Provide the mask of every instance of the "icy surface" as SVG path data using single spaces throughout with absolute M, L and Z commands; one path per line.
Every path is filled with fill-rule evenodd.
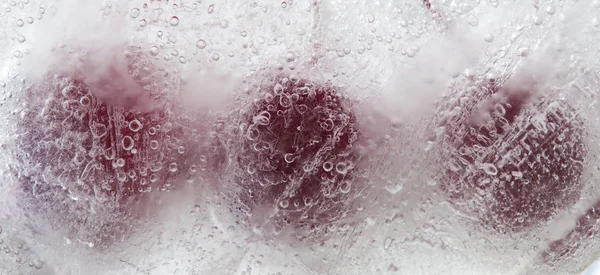
M 518 0 L 294 1 L 148 1 L 0 0 L 0 274 L 579 274 L 599 256 L 600 196 L 597 185 L 600 124 L 597 102 L 600 80 L 599 1 Z

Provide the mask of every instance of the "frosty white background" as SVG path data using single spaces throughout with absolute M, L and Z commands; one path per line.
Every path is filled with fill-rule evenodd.
M 267 1 L 181 1 L 0 0 L 0 172 L 0 274 L 581 274 L 598 256 L 598 148 L 599 21 L 600 1 L 539 0 Z M 539 148 L 522 171 L 510 171 L 502 156 L 514 142 L 518 148 Z M 522 126 L 531 139 L 514 134 Z

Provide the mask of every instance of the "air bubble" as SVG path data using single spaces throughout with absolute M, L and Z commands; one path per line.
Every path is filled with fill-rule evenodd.
M 122 146 L 124 150 L 128 151 L 132 149 L 133 149 L 134 145 L 134 140 L 129 136 L 124 136 L 122 140 Z
M 511 174 L 513 177 L 518 178 L 519 178 L 519 179 L 523 177 L 523 173 L 520 171 L 512 171 Z
M 35 269 L 39 269 L 38 270 L 42 268 L 44 264 L 44 262 L 40 260 L 36 260 L 33 262 L 33 266 Z
M 350 181 L 346 181 L 341 184 L 339 189 L 342 194 L 346 194 L 350 192 L 351 188 L 351 183 Z
M 125 165 L 125 160 L 122 158 L 117 158 L 119 159 L 115 160 L 115 166 L 118 167 L 124 167 Z
M 526 47 L 522 47 L 524 48 L 520 48 L 519 51 L 519 55 L 525 57 L 529 55 L 529 49 Z
M 229 22 L 226 20 L 222 20 L 220 23 L 221 28 L 226 29 L 228 26 Z
M 320 124 L 321 128 L 326 131 L 329 131 L 333 130 L 334 126 L 334 124 L 333 120 L 329 119 L 326 120 Z
M 275 95 L 279 95 L 283 93 L 284 89 L 282 85 L 278 83 L 274 86 L 273 91 Z
M 150 53 L 153 57 L 154 56 L 158 55 L 159 51 L 159 48 L 156 46 L 152 46 L 150 49 Z
M 290 106 L 292 103 L 289 97 L 285 95 L 281 95 L 279 104 L 283 107 L 285 108 L 290 107 Z
M 248 126 L 247 134 L 247 136 L 246 134 L 248 140 L 255 140 L 259 138 L 260 137 L 260 133 L 258 129 L 253 125 L 252 124 L 249 128 Z
M 305 197 L 304 196 L 303 201 L 306 206 L 311 206 L 313 203 L 313 199 L 309 197 Z
M 131 19 L 132 18 L 137 18 L 140 14 L 140 10 L 137 8 L 133 8 L 130 12 Z
M 468 17 L 467 21 L 469 25 L 473 26 L 477 26 L 479 23 L 479 22 L 478 18 L 472 15 Z
M 337 163 L 335 167 L 336 171 L 337 172 L 341 174 L 346 174 L 351 167 L 348 162 L 343 161 L 338 163 Z
M 484 163 L 483 165 L 482 163 L 482 168 L 486 174 L 491 175 L 497 175 L 498 171 L 495 165 L 490 163 Z
M 203 39 L 201 39 L 197 41 L 196 46 L 196 47 L 200 49 L 204 49 L 205 48 L 207 44 L 206 43 Z
M 286 208 L 289 206 L 289 201 L 285 199 L 284 199 L 280 201 L 279 204 L 280 207 L 285 209 Z
M 270 113 L 266 112 L 264 112 L 254 117 L 253 118 L 253 123 L 255 123 L 259 125 L 269 125 L 270 123 Z
M 170 172 L 176 172 L 178 171 L 178 167 L 177 163 L 174 163 L 174 162 L 168 165 L 170 166 L 168 167 Z
M 298 105 L 296 105 L 296 109 L 299 114 L 304 114 L 308 109 L 308 107 L 306 105 L 302 104 Z
M 129 122 L 129 130 L 131 130 L 133 132 L 137 132 L 143 128 L 143 125 L 139 120 L 135 119 L 133 121 Z
M 179 25 L 179 18 L 177 16 L 173 16 L 170 20 L 170 22 L 169 20 L 170 25 L 174 27 Z
M 292 163 L 295 159 L 294 154 L 290 153 L 286 153 L 284 156 L 284 160 L 288 163 Z
M 139 170 L 141 176 L 146 176 L 147 174 L 147 170 L 149 170 L 145 167 L 140 167 Z
M 295 55 L 293 53 L 289 52 L 286 54 L 286 58 L 287 62 L 291 62 L 295 61 Z
M 373 13 L 369 13 L 367 16 L 368 21 L 369 23 L 373 23 L 375 21 L 375 17 Z
M 94 123 L 90 128 L 91 131 L 93 136 L 97 138 L 100 138 L 105 136 L 107 132 L 107 128 L 104 124 L 98 123 Z
M 159 146 L 159 142 L 155 140 L 151 140 L 149 144 L 150 148 L 153 150 L 157 150 Z
M 506 114 L 506 110 L 502 104 L 497 104 L 494 106 L 495 112 L 498 116 L 504 116 Z

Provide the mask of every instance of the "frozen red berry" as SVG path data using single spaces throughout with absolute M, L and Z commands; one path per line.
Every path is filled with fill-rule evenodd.
M 485 226 L 494 228 L 500 232 L 517 231 L 542 224 L 554 217 L 556 213 L 577 201 L 582 187 L 581 178 L 587 151 L 585 142 L 586 126 L 577 111 L 569 101 L 556 98 L 551 95 L 542 95 L 529 88 L 522 89 L 503 87 L 493 81 L 483 84 L 476 85 L 464 93 L 449 106 L 447 114 L 440 124 L 444 130 L 440 136 L 440 161 L 444 170 L 440 178 L 442 188 L 449 196 L 452 203 L 461 210 L 477 216 Z
M 271 82 L 258 88 L 258 98 L 231 126 L 234 130 L 237 141 L 232 142 L 229 151 L 235 155 L 234 165 L 238 168 L 236 179 L 244 193 L 240 196 L 241 202 L 253 211 L 270 208 L 272 221 L 279 226 L 306 227 L 317 227 L 334 221 L 343 215 L 343 205 L 352 189 L 356 189 L 353 172 L 359 158 L 355 148 L 361 135 L 354 114 L 348 101 L 343 98 L 334 87 L 328 84 L 320 84 L 292 76 L 288 77 L 277 77 Z
M 15 149 L 17 162 L 14 166 L 18 181 L 31 200 L 30 208 L 43 207 L 35 212 L 44 211 L 62 218 L 63 227 L 68 227 L 75 231 L 89 231 L 82 233 L 94 239 L 93 234 L 114 234 L 115 228 L 108 230 L 101 229 L 111 225 L 109 221 L 122 222 L 110 217 L 136 215 L 132 204 L 140 200 L 144 193 L 172 189 L 177 178 L 190 170 L 192 160 L 188 158 L 194 148 L 188 145 L 188 135 L 185 118 L 174 114 L 169 103 L 150 97 L 152 87 L 145 86 L 151 81 L 144 75 L 144 64 L 128 63 L 126 67 L 113 69 L 108 65 L 110 75 L 105 75 L 83 71 L 86 66 L 79 70 L 71 70 L 71 74 L 59 73 L 49 73 L 40 81 L 26 83 L 20 96 L 24 106 L 15 128 Z M 140 90 L 132 92 L 132 87 Z M 120 89 L 130 88 L 126 92 Z

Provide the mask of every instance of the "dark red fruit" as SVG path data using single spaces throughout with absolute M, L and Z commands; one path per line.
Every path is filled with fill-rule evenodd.
M 235 148 L 235 166 L 238 167 L 237 180 L 244 192 L 241 196 L 241 202 L 255 212 L 259 209 L 276 209 L 271 217 L 278 226 L 307 227 L 318 226 L 332 222 L 342 216 L 344 201 L 348 199 L 348 194 L 352 189 L 356 189 L 353 172 L 359 158 L 355 148 L 360 135 L 354 114 L 342 97 L 334 88 L 326 84 L 318 84 L 294 77 L 287 78 L 277 77 L 272 84 L 259 87 L 258 98 L 233 126 L 239 143 L 229 149 Z
M 484 225 L 492 227 L 501 232 L 518 231 L 547 222 L 559 211 L 577 202 L 582 187 L 581 176 L 584 168 L 583 163 L 587 153 L 585 142 L 586 129 L 581 117 L 568 101 L 554 98 L 550 95 L 538 96 L 534 90 L 521 90 L 503 87 L 491 81 L 469 90 L 448 107 L 449 112 L 440 125 L 444 128 L 440 143 L 443 172 L 440 179 L 442 188 L 450 197 L 451 202 L 461 210 L 478 216 Z
M 43 185 L 57 185 L 69 192 L 79 189 L 89 194 L 104 193 L 112 193 L 119 198 L 164 187 L 165 183 L 178 173 L 168 173 L 170 164 L 179 162 L 180 156 L 173 153 L 175 144 L 168 144 L 182 135 L 181 130 L 167 122 L 167 114 L 163 112 L 142 113 L 106 105 L 89 92 L 87 85 L 79 80 L 56 76 L 52 81 L 54 86 L 47 90 L 43 87 L 44 92 L 48 92 L 47 97 L 38 108 L 32 109 L 23 117 L 20 147 L 26 155 L 27 161 L 38 164 L 43 174 L 32 175 L 33 178 L 45 176 L 45 180 L 41 178 L 33 180 L 31 187 L 34 193 Z
M 129 70 L 110 70 L 115 73 L 133 73 L 126 76 L 119 75 L 101 76 L 90 82 L 85 73 L 75 70 L 74 75 L 48 74 L 43 81 L 26 86 L 20 96 L 25 103 L 16 127 L 16 163 L 14 167 L 19 182 L 27 193 L 32 195 L 29 207 L 38 208 L 32 212 L 47 212 L 63 219 L 61 227 L 67 227 L 75 231 L 88 231 L 83 233 L 93 239 L 100 229 L 111 225 L 109 221 L 120 223 L 116 216 L 136 215 L 131 203 L 140 199 L 144 193 L 171 189 L 174 179 L 190 169 L 188 157 L 192 148 L 186 145 L 186 133 L 183 119 L 172 114 L 168 103 L 158 103 L 152 108 L 140 108 L 151 111 L 138 111 L 139 98 L 128 96 L 115 101 L 123 92 L 115 88 L 123 78 L 130 78 L 140 89 L 140 94 L 145 92 L 143 85 L 145 80 L 136 67 L 129 65 Z M 111 97 L 114 101 L 99 99 L 98 95 Z M 113 228 L 105 232 L 115 233 Z

